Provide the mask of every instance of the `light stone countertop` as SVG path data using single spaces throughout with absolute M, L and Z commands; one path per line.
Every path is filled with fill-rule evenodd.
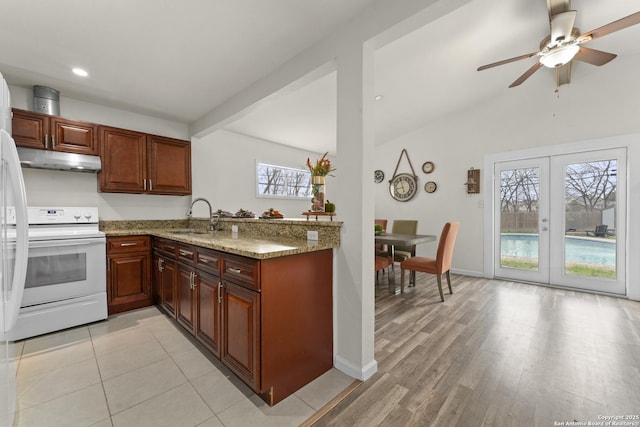
M 179 242 L 257 259 L 265 259 L 335 248 L 337 244 L 329 242 L 323 242 L 309 241 L 298 238 L 286 237 L 275 237 L 261 238 L 241 233 L 232 233 L 226 229 L 202 234 L 202 230 L 191 234 L 188 229 L 106 229 L 103 230 L 108 237 L 138 235 L 150 235 L 155 237 L 166 238 Z

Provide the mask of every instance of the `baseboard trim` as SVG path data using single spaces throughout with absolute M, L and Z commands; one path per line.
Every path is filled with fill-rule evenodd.
M 334 367 L 349 376 L 361 381 L 365 381 L 377 372 L 377 361 L 374 359 L 367 365 L 361 369 L 344 359 L 339 356 L 336 356 L 334 362 Z

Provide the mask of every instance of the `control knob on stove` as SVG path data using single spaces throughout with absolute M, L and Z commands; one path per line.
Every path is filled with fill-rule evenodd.
M 73 215 L 76 221 L 76 222 L 80 222 L 79 221 L 81 217 L 81 216 L 80 212 L 75 211 Z
M 92 215 L 92 213 L 90 211 L 86 211 L 84 215 L 84 216 L 88 222 L 91 219 Z

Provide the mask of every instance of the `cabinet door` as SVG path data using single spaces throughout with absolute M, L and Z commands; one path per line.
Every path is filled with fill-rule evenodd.
M 220 314 L 219 290 L 221 289 L 219 277 L 198 271 L 196 291 L 197 297 L 195 334 L 197 339 L 203 343 L 216 357 L 220 357 L 219 340 Z
M 97 125 L 91 123 L 75 121 L 55 117 L 51 119 L 51 125 L 52 141 L 51 148 L 56 151 L 60 151 L 81 154 L 94 155 L 98 155 L 97 130 Z
M 49 128 L 49 116 L 38 113 L 23 110 L 13 109 L 12 128 L 12 135 L 17 146 L 39 149 L 48 149 L 47 144 L 49 140 L 48 132 Z
M 177 265 L 175 260 L 165 259 L 163 265 L 163 269 L 161 275 L 161 303 L 165 310 L 173 316 L 176 314 L 176 303 L 175 305 L 177 291 L 176 287 L 177 279 Z
M 191 194 L 191 159 L 190 142 L 186 141 L 152 135 L 148 135 L 148 164 L 149 192 L 157 194 Z
M 160 305 L 162 302 L 162 273 L 164 261 L 163 257 L 158 254 L 154 252 L 152 258 L 152 295 L 154 304 Z
M 153 272 L 152 291 L 154 303 L 160 305 L 173 316 L 175 316 L 175 307 L 174 303 L 175 297 L 175 286 L 176 262 L 160 253 L 154 253 L 153 258 Z
M 237 285 L 231 282 L 224 281 L 222 316 L 221 324 L 222 332 L 221 360 L 246 383 L 255 391 L 259 391 L 260 365 L 260 297 L 259 293 Z
M 142 133 L 109 127 L 100 127 L 100 155 L 102 163 L 102 169 L 99 174 L 100 191 L 107 192 L 143 193 L 147 190 L 146 164 L 147 160 L 146 153 L 146 135 Z
M 108 256 L 108 271 L 107 290 L 108 312 L 111 314 L 151 305 L 152 303 L 152 298 L 150 286 L 151 264 L 151 255 L 147 252 L 136 252 L 132 253 L 121 253 Z
M 179 323 L 193 333 L 194 329 L 194 321 L 195 317 L 194 306 L 194 300 L 195 296 L 194 287 L 195 281 L 193 267 L 178 264 L 177 273 L 177 284 L 176 288 L 177 310 L 176 316 Z

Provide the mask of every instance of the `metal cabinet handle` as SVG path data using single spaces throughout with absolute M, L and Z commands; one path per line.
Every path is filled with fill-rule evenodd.
M 146 191 L 147 189 L 146 180 L 147 182 L 146 178 L 144 179 L 143 180 L 143 190 Z
M 215 258 L 211 258 L 203 255 L 200 255 L 198 259 L 200 260 L 198 261 L 205 263 L 216 262 L 216 260 Z
M 238 274 L 242 273 L 242 270 L 237 268 L 230 267 L 226 268 L 231 272 Z
M 181 249 L 180 248 L 179 253 L 182 256 L 192 256 L 193 254 L 193 252 L 191 251 L 189 251 Z
M 194 290 L 196 285 L 195 282 L 197 275 L 195 272 L 190 272 L 189 281 L 191 290 Z
M 133 242 L 131 243 L 121 243 L 120 246 L 123 247 L 137 246 L 137 243 Z
M 151 178 L 150 180 L 149 178 L 149 191 L 153 191 L 152 182 Z
M 222 283 L 223 282 L 219 281 L 218 286 L 218 303 L 221 304 L 222 302 L 222 295 L 221 291 L 222 287 Z
M 52 134 L 51 138 L 52 142 L 52 149 L 55 149 L 55 134 Z
M 164 269 L 163 265 L 164 261 L 162 258 L 161 258 L 159 258 L 158 261 L 158 269 L 161 273 Z

